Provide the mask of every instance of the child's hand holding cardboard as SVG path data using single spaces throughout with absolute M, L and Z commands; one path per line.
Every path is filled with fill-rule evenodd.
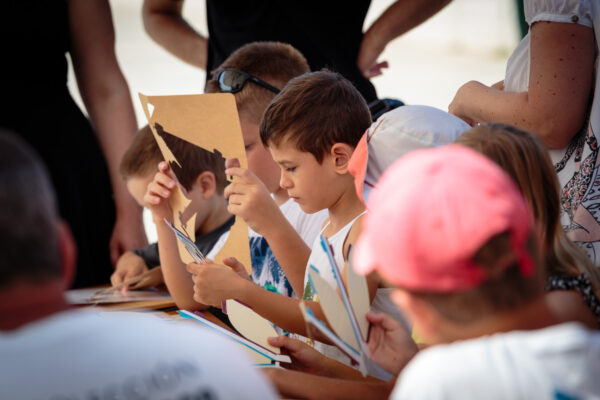
M 274 201 L 265 185 L 250 170 L 242 168 L 229 168 L 225 171 L 227 175 L 239 178 L 226 187 L 224 193 L 225 197 L 229 199 L 228 211 L 232 214 L 243 218 L 250 228 L 261 235 L 266 236 L 268 231 L 279 225 L 278 218 L 285 218 Z
M 237 297 L 245 284 L 253 284 L 249 279 L 248 274 L 244 266 L 232 257 L 222 259 L 227 266 L 217 264 L 210 262 L 201 264 L 191 263 L 187 265 L 186 270 L 192 274 L 192 278 L 194 285 L 194 300 L 200 303 L 220 307 L 223 301 Z
M 149 183 L 144 198 L 144 205 L 151 210 L 154 222 L 157 223 L 163 223 L 164 218 L 171 220 L 172 216 L 172 212 L 170 204 L 168 200 L 171 197 L 172 191 L 177 186 L 177 182 L 171 177 L 169 165 L 164 161 L 159 163 L 158 170 L 152 182 Z

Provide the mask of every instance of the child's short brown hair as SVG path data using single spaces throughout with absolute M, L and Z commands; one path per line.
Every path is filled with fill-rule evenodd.
M 222 193 L 227 183 L 225 172 L 225 160 L 219 151 L 211 152 L 177 137 L 165 131 L 160 124 L 155 124 L 156 131 L 163 139 L 181 166 L 175 164 L 170 165 L 181 184 L 186 190 L 190 191 L 196 179 L 202 172 L 209 171 L 214 174 L 218 194 Z M 125 179 L 143 176 L 157 170 L 157 164 L 164 159 L 150 128 L 147 125 L 136 134 L 132 143 L 122 158 L 120 166 L 120 174 Z
M 283 88 L 288 81 L 294 77 L 310 71 L 309 65 L 303 55 L 291 45 L 278 42 L 254 42 L 242 46 L 234 52 L 216 69 L 211 72 L 213 78 L 206 83 L 205 93 L 220 93 L 219 84 L 216 78 L 221 71 L 228 68 L 236 69 L 252 75 L 279 89 Z M 273 92 L 251 82 L 247 82 L 241 91 L 234 94 L 238 112 L 245 112 L 249 115 L 255 115 L 257 124 L 263 112 L 275 95 Z
M 131 144 L 121 159 L 119 170 L 120 174 L 123 179 L 128 180 L 133 177 L 141 177 L 157 171 L 157 166 L 159 162 L 163 161 L 163 157 L 150 128 L 149 125 L 144 125 L 135 135 Z
M 294 78 L 287 84 L 282 92 L 278 94 L 265 111 L 260 126 L 261 138 L 265 146 L 272 144 L 277 146 L 284 140 L 291 140 L 299 150 L 311 153 L 320 164 L 334 143 L 345 143 L 355 147 L 365 131 L 371 124 L 371 115 L 365 100 L 352 83 L 337 73 L 325 70 L 321 70 Z

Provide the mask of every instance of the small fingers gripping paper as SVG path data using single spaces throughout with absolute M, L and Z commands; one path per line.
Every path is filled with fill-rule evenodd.
M 149 124 L 165 160 L 172 166 L 184 167 L 175 157 L 157 131 L 157 127 L 179 138 L 211 152 L 218 151 L 226 158 L 238 158 L 241 168 L 248 168 L 241 130 L 234 97 L 230 94 L 175 95 L 171 96 L 147 96 L 139 94 L 140 99 Z M 243 264 L 250 275 L 251 263 L 248 240 L 248 226 L 241 218 L 236 218 L 235 224 L 231 227 L 228 240 L 214 258 L 218 262 L 225 257 L 235 256 Z M 171 202 L 173 213 L 174 226 L 187 234 L 191 240 L 195 241 L 193 216 L 184 219 L 185 211 L 190 202 L 178 186 L 174 192 Z M 179 246 L 180 255 L 184 263 L 192 262 L 191 258 L 183 246 Z

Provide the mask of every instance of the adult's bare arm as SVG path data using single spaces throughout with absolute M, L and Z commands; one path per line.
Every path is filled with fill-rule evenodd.
M 387 67 L 387 63 L 377 63 L 377 60 L 384 50 L 388 43 L 425 21 L 446 6 L 452 0 L 397 0 L 385 10 L 382 14 L 369 28 L 365 33 L 362 40 L 357 63 L 359 68 L 367 78 L 379 75 L 382 67 Z
M 145 29 L 149 36 L 157 43 L 166 50 L 181 60 L 202 69 L 206 69 L 208 44 L 207 39 L 201 35 L 190 26 L 182 16 L 183 0 L 145 0 L 143 6 L 142 15 Z
M 129 194 L 125 184 L 119 176 L 118 169 L 121 158 L 129 145 L 137 128 L 136 120 L 127 84 L 118 64 L 114 50 L 114 33 L 110 8 L 107 0 L 72 0 L 68 3 L 71 38 L 71 55 L 79 89 L 90 118 L 107 162 L 116 205 L 116 219 L 110 244 L 111 258 L 113 265 L 122 253 L 133 248 L 142 247 L 147 244 L 142 222 L 142 209 Z
M 460 88 L 449 107 L 450 112 L 468 121 L 477 122 L 503 122 L 529 131 L 535 134 L 550 148 L 564 148 L 584 124 L 592 83 L 594 55 L 594 37 L 592 28 L 572 23 L 538 22 L 531 27 L 530 36 L 530 74 L 528 90 L 524 92 L 510 92 L 498 90 L 475 81 L 468 82 Z

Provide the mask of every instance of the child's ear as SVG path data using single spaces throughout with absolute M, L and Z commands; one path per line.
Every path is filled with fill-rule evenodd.
M 345 143 L 336 143 L 331 147 L 330 154 L 335 168 L 338 173 L 344 174 L 348 172 L 348 165 L 353 152 L 355 148 Z
M 216 179 L 214 173 L 208 171 L 204 171 L 198 175 L 194 183 L 194 189 L 200 189 L 204 198 L 208 199 L 212 197 L 216 190 Z

